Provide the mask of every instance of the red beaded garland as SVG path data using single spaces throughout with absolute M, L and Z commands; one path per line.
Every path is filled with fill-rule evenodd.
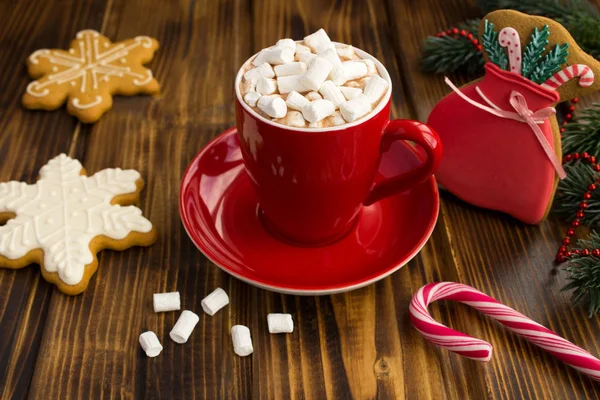
M 478 51 L 482 51 L 483 49 L 478 40 L 474 39 L 474 35 L 466 30 L 460 30 L 455 27 L 449 29 L 446 31 L 439 32 L 434 36 L 439 37 L 444 37 L 450 35 L 456 38 L 460 36 L 468 39 Z

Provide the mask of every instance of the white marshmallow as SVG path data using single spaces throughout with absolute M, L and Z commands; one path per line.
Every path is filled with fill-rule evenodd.
M 366 64 L 361 61 L 347 61 L 343 63 L 344 67 L 344 70 L 347 80 L 352 80 L 360 78 L 367 75 L 368 69 Z
M 320 29 L 312 34 L 305 37 L 304 39 L 304 43 L 311 48 L 318 54 L 324 51 L 332 46 L 332 43 L 330 39 L 324 29 Z
M 340 111 L 344 119 L 348 122 L 352 122 L 368 114 L 371 110 L 371 102 L 364 94 L 344 103 L 340 107 Z
M 241 89 L 243 93 L 247 93 L 253 91 L 255 91 L 256 87 L 257 79 L 245 79 L 242 84 Z
M 285 101 L 281 97 L 275 96 L 262 96 L 257 103 L 258 108 L 272 118 L 281 118 L 285 116 L 287 112 L 287 107 Z
M 345 70 L 341 60 L 334 49 L 327 49 L 322 56 L 324 58 L 332 64 L 332 68 L 329 74 L 329 78 L 337 85 L 342 85 L 346 81 Z
M 304 73 L 307 69 L 307 65 L 302 62 L 292 62 L 286 64 L 275 66 L 274 70 L 277 77 L 296 75 Z
M 250 91 L 244 95 L 244 101 L 251 107 L 256 107 L 257 101 L 260 99 L 261 95 L 260 93 L 254 91 Z
M 301 53 L 311 53 L 311 49 L 308 47 L 298 43 L 296 45 L 296 51 L 295 49 L 296 55 L 297 55 Z
M 245 326 L 241 325 L 234 325 L 231 329 L 232 340 L 235 353 L 239 356 L 244 357 L 249 355 L 253 353 L 253 348 L 252 341 L 249 328 Z
M 322 128 L 324 126 L 323 121 L 323 120 L 312 123 L 309 123 L 309 128 Z
M 345 87 L 354 88 L 359 88 L 362 92 L 362 87 L 359 82 L 353 81 L 349 81 L 344 84 Z
M 345 46 L 338 47 L 337 46 L 336 51 L 339 57 L 343 59 L 348 60 L 352 59 L 354 55 L 355 54 L 354 49 L 351 45 L 343 45 Z
M 156 334 L 152 331 L 148 331 L 143 333 L 139 335 L 139 342 L 142 348 L 148 357 L 155 357 L 159 355 L 163 349 L 163 347 L 160 342 Z
M 311 91 L 305 95 L 306 99 L 310 101 L 318 100 L 324 98 L 316 91 Z
M 199 320 L 198 315 L 188 310 L 184 310 L 181 314 L 179 318 L 169 334 L 172 340 L 180 344 L 186 343 L 189 337 L 190 336 Z
M 367 74 L 369 75 L 378 74 L 378 71 L 376 66 L 372 59 L 361 59 L 360 62 L 363 62 L 367 67 Z
M 327 78 L 333 66 L 330 62 L 325 59 L 321 57 L 317 57 L 313 59 L 309 65 L 308 70 L 302 76 L 300 80 L 302 84 L 310 90 L 318 90 L 320 86 Z
M 288 113 L 282 118 L 277 120 L 277 122 L 290 126 L 294 127 L 298 127 L 305 128 L 307 123 L 303 116 L 301 112 L 297 111 L 288 111 Z
M 308 65 L 317 57 L 317 55 L 309 52 L 304 52 L 302 53 L 297 53 L 297 55 L 298 61 L 303 62 Z
M 287 38 L 283 39 L 281 39 L 276 43 L 275 47 L 282 48 L 288 48 L 292 50 L 295 54 L 296 48 L 296 43 L 293 39 Z
M 217 312 L 224 307 L 229 304 L 229 298 L 226 292 L 221 288 L 217 288 L 203 299 L 201 303 L 202 308 L 207 315 L 213 316 Z
M 265 62 L 265 63 L 261 64 L 257 67 L 249 70 L 244 74 L 244 79 L 253 79 L 257 81 L 262 77 L 269 78 L 274 78 L 275 74 L 271 65 Z
M 157 293 L 153 294 L 153 307 L 155 312 L 164 312 L 171 311 L 180 310 L 180 296 L 179 292 L 168 292 L 164 293 Z
M 358 88 L 352 87 L 341 86 L 340 89 L 346 100 L 351 100 L 357 97 L 363 93 L 362 89 Z
M 346 99 L 342 93 L 340 89 L 334 82 L 330 81 L 326 81 L 319 87 L 319 93 L 322 95 L 324 99 L 329 101 L 334 104 L 335 109 L 338 109 L 340 105 L 346 101 Z
M 384 79 L 377 75 L 372 75 L 368 80 L 365 86 L 364 90 L 364 94 L 369 100 L 372 104 L 377 103 L 386 92 L 389 85 Z
M 305 87 L 302 81 L 303 74 L 297 74 L 299 75 L 294 75 L 279 77 L 277 79 L 277 83 L 279 90 L 279 94 L 284 94 L 288 93 L 292 91 L 302 92 L 306 92 L 310 90 L 309 88 Z
M 294 327 L 293 320 L 291 314 L 277 313 L 271 313 L 267 315 L 268 329 L 270 333 L 289 333 L 293 332 Z
M 252 60 L 253 65 L 257 66 L 266 62 L 273 65 L 286 64 L 284 63 L 292 62 L 294 58 L 294 52 L 290 48 L 284 47 L 272 47 L 263 50 L 257 55 L 253 61 Z
M 346 122 L 342 116 L 340 112 L 337 111 L 325 120 L 327 122 L 331 125 L 333 126 L 345 124 Z
M 264 95 L 268 95 L 277 92 L 277 86 L 278 88 L 276 81 L 273 79 L 265 78 L 263 77 L 258 80 L 256 87 L 256 91 L 261 94 Z
M 306 120 L 312 123 L 316 123 L 333 114 L 335 110 L 333 103 L 327 100 L 316 100 L 303 107 L 302 112 L 303 115 Z
M 288 108 L 294 110 L 301 111 L 304 106 L 310 103 L 310 102 L 307 98 L 295 91 L 291 91 L 288 95 L 286 99 L 286 104 Z

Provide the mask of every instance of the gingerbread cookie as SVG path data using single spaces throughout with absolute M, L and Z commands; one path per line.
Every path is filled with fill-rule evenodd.
M 54 110 L 67 102 L 67 111 L 83 122 L 90 123 L 97 121 L 112 105 L 112 95 L 155 94 L 159 92 L 159 86 L 151 71 L 141 66 L 150 61 L 159 44 L 156 40 L 146 36 L 140 36 L 114 44 L 106 37 L 93 30 L 85 30 L 79 32 L 68 50 L 48 49 L 37 50 L 27 59 L 27 66 L 30 76 L 37 79 L 29 84 L 22 98 L 22 105 L 29 109 Z
M 0 223 L 6 222 L 0 229 L 0 267 L 16 269 L 35 263 L 39 264 L 44 278 L 58 287 L 63 293 L 74 295 L 81 293 L 87 286 L 98 265 L 96 253 L 104 249 L 124 250 L 132 246 L 149 246 L 156 240 L 157 234 L 149 220 L 143 217 L 140 209 L 132 205 L 136 202 L 143 187 L 143 180 L 136 170 L 105 169 L 90 177 L 86 176 L 83 167 L 78 161 L 61 154 L 47 163 L 40 171 L 40 178 L 36 184 L 13 181 L 0 184 Z

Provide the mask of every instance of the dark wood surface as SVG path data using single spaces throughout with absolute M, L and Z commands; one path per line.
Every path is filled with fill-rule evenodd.
M 412 262 L 386 279 L 362 289 L 334 296 L 298 297 L 271 293 L 245 284 L 220 271 L 193 246 L 180 223 L 177 204 L 179 184 L 186 165 L 207 141 L 234 124 L 233 80 L 238 67 L 256 51 L 283 37 L 301 38 L 323 26 L 336 41 L 351 43 L 377 56 L 387 67 L 395 84 L 392 117 L 425 120 L 436 101 L 449 91 L 440 77 L 419 73 L 418 60 L 424 37 L 480 12 L 468 1 L 319 0 L 61 1 L 0 1 L 0 181 L 16 180 L 32 182 L 48 159 L 62 152 L 79 159 L 90 173 L 109 167 L 137 168 L 148 181 L 139 205 L 161 233 L 158 242 L 150 248 L 99 253 L 99 270 L 85 293 L 76 297 L 65 296 L 43 280 L 36 265 L 18 271 L 0 270 L 0 399 L 13 398 L 283 398 L 453 398 L 599 398 L 599 386 L 468 307 L 447 303 L 431 305 L 432 314 L 440 321 L 493 343 L 495 355 L 488 365 L 460 358 L 425 342 L 408 321 L 408 303 L 413 293 L 425 283 L 442 280 L 459 281 L 476 287 L 529 316 L 596 355 L 600 355 L 600 317 L 588 319 L 585 308 L 571 306 L 568 293 L 560 291 L 566 276 L 551 263 L 565 226 L 552 218 L 540 226 L 527 226 L 498 213 L 477 209 L 444 192 L 438 224 L 430 241 Z M 24 66 L 27 55 L 40 48 L 65 48 L 78 30 L 94 28 L 116 41 L 143 34 L 155 37 L 162 45 L 150 67 L 163 86 L 160 97 L 115 98 L 114 107 L 95 125 L 82 125 L 64 111 L 32 112 L 21 108 L 19 99 L 29 81 Z M 177 345 L 167 337 L 178 313 L 154 314 L 151 303 L 152 293 L 180 290 L 184 305 L 202 316 L 187 345 Z M 251 357 L 239 358 L 233 353 L 228 329 L 236 322 L 251 326 L 255 350 Z M 201 312 L 200 300 L 217 285 L 229 292 L 232 304 L 212 319 Z M 264 315 L 275 310 L 293 313 L 297 328 L 292 335 L 268 335 Z M 146 358 L 139 347 L 138 334 L 151 328 L 162 340 L 164 351 L 157 359 Z

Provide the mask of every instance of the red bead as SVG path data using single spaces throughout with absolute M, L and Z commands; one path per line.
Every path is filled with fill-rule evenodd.
M 563 241 L 563 243 L 565 246 L 570 244 L 570 240 L 569 238 L 565 238 Z
M 575 109 L 576 108 L 572 105 L 568 107 L 568 110 L 571 112 L 573 112 Z
M 565 119 L 569 120 L 572 119 L 572 114 L 569 113 L 565 115 Z
M 574 159 L 579 159 L 580 157 L 579 153 L 574 153 L 573 156 Z
M 591 156 L 589 160 L 591 163 L 595 163 L 596 162 L 596 158 L 595 156 Z
M 439 33 L 438 34 L 437 32 L 436 37 L 442 37 L 443 35 L 443 33 L 441 32 Z
M 477 39 L 473 39 L 472 42 L 474 45 L 480 44 L 479 43 Z
M 567 232 L 567 236 L 573 236 L 575 232 L 574 231 L 571 227 Z
M 600 251 L 599 249 L 595 249 L 592 251 L 592 255 L 598 257 L 600 257 Z
M 595 190 L 598 187 L 594 184 L 590 184 L 588 187 L 588 190 L 591 191 Z
M 576 103 L 580 100 L 576 97 L 572 99 L 572 103 Z
M 590 156 L 589 155 L 587 152 L 585 152 L 581 154 L 581 157 L 584 159 L 589 159 Z
M 571 161 L 573 159 L 573 155 L 571 154 L 568 155 L 563 158 L 567 161 Z
M 581 219 L 582 217 L 583 219 L 584 215 L 583 211 L 578 211 L 576 215 L 577 217 Z
M 478 51 L 482 51 L 482 49 L 483 49 L 481 45 L 477 45 L 476 47 Z
M 576 220 L 572 222 L 572 226 L 574 227 L 578 227 L 580 223 L 578 222 L 580 221 Z
M 466 34 L 467 34 L 465 30 L 461 30 L 460 33 L 461 36 L 466 36 Z
M 576 249 L 577 250 L 573 250 L 573 253 L 579 255 L 580 253 L 580 251 Z
M 582 209 L 584 209 L 588 207 L 588 204 L 586 202 L 582 202 L 579 204 L 579 208 Z
M 469 33 L 467 36 L 467 37 L 470 41 L 473 37 L 473 34 Z
M 567 124 L 567 121 L 563 121 L 562 124 L 564 126 L 568 125 Z
M 559 253 L 564 253 L 566 252 L 566 248 L 565 246 L 561 246 L 559 249 Z
M 600 171 L 600 165 L 594 164 L 593 167 L 594 170 L 596 171 Z
M 588 256 L 590 255 L 590 251 L 588 249 L 584 249 L 581 251 L 581 255 L 584 256 Z
M 564 255 L 560 254 L 557 254 L 555 259 L 557 263 L 562 263 L 566 260 L 565 259 Z
M 565 129 L 566 128 L 560 128 L 560 133 L 564 133 Z
M 565 255 L 565 257 L 571 257 L 572 255 L 572 253 L 570 252 L 566 252 Z
M 459 30 L 457 28 L 453 28 L 452 31 L 453 32 L 451 33 L 458 34 Z

